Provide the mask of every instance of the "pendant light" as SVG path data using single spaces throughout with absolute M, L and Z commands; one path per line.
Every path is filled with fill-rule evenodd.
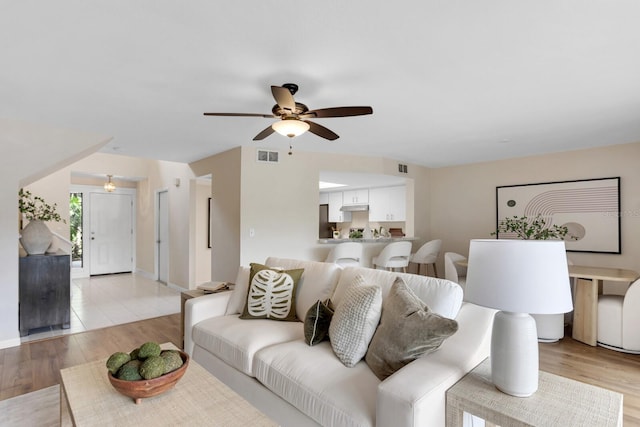
M 116 189 L 116 187 L 112 180 L 113 175 L 107 175 L 108 179 L 108 180 L 104 185 L 104 190 L 108 192 L 114 192 Z

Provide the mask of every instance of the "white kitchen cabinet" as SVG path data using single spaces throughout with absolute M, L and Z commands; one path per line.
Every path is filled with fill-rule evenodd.
M 343 192 L 343 204 L 347 205 L 354 204 L 364 204 L 368 203 L 369 199 L 369 189 L 358 189 L 356 190 L 349 190 Z
M 339 209 L 343 206 L 343 192 L 328 192 L 329 216 L 329 222 L 351 222 L 351 212 L 343 212 Z
M 400 222 L 406 220 L 406 186 L 396 186 L 392 187 L 371 188 L 369 191 L 369 222 Z
M 319 193 L 319 204 L 328 204 L 329 202 L 329 198 L 328 193 L 324 192 L 320 192 L 322 193 Z

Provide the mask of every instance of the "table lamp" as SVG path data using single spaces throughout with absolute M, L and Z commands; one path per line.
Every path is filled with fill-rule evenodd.
M 536 324 L 530 314 L 557 314 L 572 311 L 572 302 L 564 241 L 550 240 L 515 240 L 475 239 L 470 242 L 465 294 L 466 301 L 486 307 L 501 310 L 495 314 L 491 342 L 491 360 L 492 380 L 495 386 L 504 393 L 519 397 L 531 396 L 538 389 L 538 346 Z

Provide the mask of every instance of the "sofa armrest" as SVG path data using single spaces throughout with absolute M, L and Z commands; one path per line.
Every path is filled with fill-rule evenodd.
M 185 346 L 184 351 L 192 356 L 194 345 L 192 338 L 192 332 L 194 325 L 206 319 L 213 317 L 217 317 L 225 315 L 226 308 L 232 292 L 221 292 L 190 299 L 185 302 L 184 325 L 184 340 Z
M 482 361 L 489 356 L 492 324 L 495 311 L 464 302 L 456 319 L 460 328 L 455 334 L 447 339 L 437 351 L 422 357 L 407 365 L 380 383 L 378 387 L 376 411 L 376 425 L 380 427 L 397 426 L 410 427 L 427 426 L 445 426 L 445 415 L 446 391 Z

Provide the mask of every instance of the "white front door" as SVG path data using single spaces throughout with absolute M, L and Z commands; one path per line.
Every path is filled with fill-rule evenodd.
M 168 276 L 169 274 L 169 215 L 168 202 L 168 191 L 160 191 L 158 194 L 158 228 L 157 232 L 158 238 L 157 242 L 158 270 L 158 281 L 167 284 L 169 280 Z
M 90 256 L 91 260 L 90 271 L 91 275 L 131 272 L 133 268 L 133 196 L 129 194 L 99 193 L 91 193 L 90 212 Z

